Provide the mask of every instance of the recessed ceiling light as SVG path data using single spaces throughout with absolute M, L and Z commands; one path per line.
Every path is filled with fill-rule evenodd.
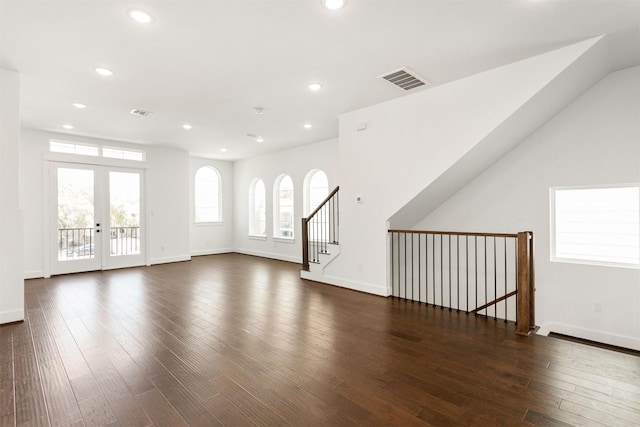
M 95 67 L 95 72 L 96 72 L 102 76 L 111 76 L 115 73 L 111 70 L 106 68 L 101 67 L 97 67 L 96 69 Z
M 226 148 L 222 148 L 221 147 L 220 152 L 225 153 L 228 151 Z
M 76 108 L 81 109 L 87 108 L 86 107 L 86 105 L 82 103 L 74 102 L 75 103 L 70 104 Z
M 255 140 L 259 143 L 263 143 L 264 142 L 264 138 L 260 137 L 259 137 Z
M 142 10 L 138 9 L 130 9 L 128 12 L 129 16 L 136 21 L 140 23 L 147 24 L 152 22 L 153 20 L 152 16 L 146 12 Z
M 306 129 L 310 129 L 314 126 L 310 123 L 306 123 L 302 126 Z
M 260 107 L 255 107 L 254 110 L 255 114 L 256 114 L 260 115 L 264 113 L 264 109 Z
M 344 5 L 346 1 L 344 0 L 322 0 L 322 5 L 326 8 L 332 10 L 334 10 L 341 9 Z
M 63 126 L 62 124 L 62 127 L 68 130 L 72 129 L 75 127 L 73 126 L 68 124 L 64 124 Z
M 191 125 L 187 123 L 186 123 L 182 125 L 183 128 L 187 130 L 188 130 L 192 129 L 192 125 Z
M 322 87 L 323 86 L 319 83 L 312 83 L 308 85 L 308 88 L 312 91 L 319 91 Z

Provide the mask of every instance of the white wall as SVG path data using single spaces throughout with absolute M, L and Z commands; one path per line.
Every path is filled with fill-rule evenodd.
M 191 256 L 233 252 L 234 213 L 233 192 L 233 162 L 214 160 L 196 157 L 190 157 L 189 189 L 190 201 L 190 216 L 189 220 L 191 241 L 190 246 Z M 219 172 L 221 181 L 221 210 L 222 221 L 218 223 L 195 224 L 195 211 L 194 207 L 195 199 L 194 193 L 195 177 L 197 170 L 204 166 L 209 166 L 214 168 Z
M 295 262 L 301 262 L 300 222 L 303 214 L 303 182 L 307 173 L 314 169 L 321 169 L 327 174 L 330 189 L 340 184 L 337 174 L 337 139 L 333 139 L 306 145 L 238 161 L 234 165 L 234 213 L 235 219 L 234 228 L 235 252 L 261 256 Z M 282 174 L 289 174 L 294 182 L 294 228 L 294 240 L 273 239 L 273 188 L 275 181 Z M 248 236 L 249 187 L 254 178 L 261 178 L 265 184 L 266 196 L 266 239 L 255 239 Z
M 590 50 L 601 40 L 593 39 L 410 95 L 342 115 L 340 119 L 339 168 L 341 195 L 341 253 L 324 272 L 329 282 L 359 290 L 388 296 L 390 291 L 387 281 L 387 221 L 399 210 L 480 144 L 485 143 L 494 132 L 510 120 L 513 115 L 541 94 L 546 87 L 560 76 Z M 503 132 L 498 140 L 491 140 L 489 149 L 494 161 L 519 142 L 520 128 L 513 126 L 513 134 Z M 538 108 L 530 114 L 545 115 L 546 111 Z M 482 153 L 478 158 L 487 163 L 487 156 Z M 362 196 L 363 203 L 355 203 L 358 195 Z M 554 97 L 554 93 L 547 91 L 545 97 Z M 521 122 L 536 123 L 526 117 Z M 367 129 L 358 131 L 365 123 Z M 568 83 L 572 79 L 561 78 Z
M 453 197 L 416 225 L 415 229 L 502 232 L 534 231 L 536 263 L 536 321 L 544 333 L 553 331 L 640 350 L 640 270 L 634 269 L 550 262 L 549 188 L 557 186 L 592 185 L 640 182 L 640 66 L 610 74 Z M 596 312 L 596 303 L 602 308 Z
M 20 139 L 19 116 L 20 94 L 18 73 L 0 69 L 0 246 L 0 324 L 24 320 L 24 284 L 22 267 L 23 263 L 23 240 L 21 222 L 22 222 L 19 187 L 19 151 Z
M 21 175 L 20 188 L 24 211 L 24 238 L 25 278 L 42 277 L 45 272 L 45 258 L 50 256 L 45 251 L 45 238 L 44 221 L 50 210 L 44 199 L 45 190 L 49 184 L 48 176 L 44 173 L 50 138 L 66 141 L 146 150 L 147 160 L 140 168 L 146 168 L 146 183 L 148 230 L 150 238 L 148 251 L 151 264 L 186 260 L 190 259 L 189 240 L 189 157 L 186 151 L 123 143 L 115 141 L 68 135 L 27 129 L 23 129 L 20 147 L 20 171 Z M 134 167 L 138 164 L 128 165 Z

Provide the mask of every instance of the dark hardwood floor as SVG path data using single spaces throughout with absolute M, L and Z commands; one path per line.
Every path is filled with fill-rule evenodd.
M 541 336 L 517 337 L 514 325 L 398 300 L 383 298 L 299 279 L 299 265 L 235 254 L 198 257 L 188 262 L 26 281 L 26 322 L 0 327 L 0 426 L 94 425 L 123 426 L 229 426 L 452 425 L 625 426 L 640 425 L 640 357 Z

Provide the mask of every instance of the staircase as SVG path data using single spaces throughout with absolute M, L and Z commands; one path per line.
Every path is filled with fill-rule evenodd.
M 339 187 L 336 187 L 308 217 L 302 219 L 302 254 L 303 264 L 300 277 L 310 280 L 321 281 L 324 270 L 329 263 L 340 253 L 339 238 Z

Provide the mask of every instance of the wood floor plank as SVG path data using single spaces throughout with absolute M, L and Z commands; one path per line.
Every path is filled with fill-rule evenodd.
M 231 402 L 257 425 L 291 425 L 286 421 L 281 417 L 272 411 L 265 405 L 239 385 L 229 378 L 223 375 L 213 379 L 214 385 L 220 390 L 221 394 L 227 398 Z
M 252 420 L 235 406 L 231 401 L 221 394 L 218 394 L 207 399 L 202 403 L 205 408 L 225 426 L 258 426 Z
M 137 426 L 144 427 L 152 425 L 151 420 L 136 401 L 134 395 L 116 370 L 104 371 L 96 374 L 96 382 L 106 399 L 118 423 L 123 426 Z
M 12 326 L 0 328 L 0 415 L 1 425 L 13 425 L 15 422 L 15 404 L 14 381 L 14 356 Z
M 154 389 L 135 397 L 136 399 L 151 419 L 154 425 L 158 427 L 174 427 L 189 426 L 186 422 L 157 389 Z
M 413 425 L 490 426 L 592 426 L 611 425 L 640 426 L 640 360 L 637 356 L 538 335 L 517 337 L 514 324 L 394 299 L 374 296 L 299 279 L 299 265 L 237 254 L 194 257 L 190 262 L 78 274 L 26 281 L 25 286 L 26 322 L 0 327 L 0 426 L 36 425 L 172 426 L 201 425 L 259 426 L 286 425 L 365 426 Z
M 40 423 L 49 424 L 49 418 L 40 375 L 40 371 L 30 330 L 29 317 L 27 313 L 26 320 L 13 331 L 14 371 L 15 409 L 15 420 L 17 425 L 36 423 Z
M 190 426 L 212 426 L 221 425 L 221 423 L 205 409 L 193 395 L 174 377 L 170 374 L 162 374 L 151 378 L 151 380 L 157 388 Z

